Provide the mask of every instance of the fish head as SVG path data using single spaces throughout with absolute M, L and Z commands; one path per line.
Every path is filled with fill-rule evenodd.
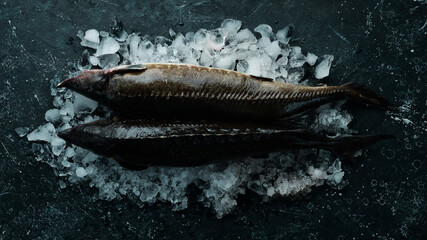
M 103 130 L 102 127 L 95 126 L 91 126 L 91 123 L 75 127 L 64 130 L 58 133 L 58 137 L 62 138 L 68 142 L 73 144 L 87 149 L 99 155 L 110 156 L 109 150 L 108 140 L 100 136 L 99 132 Z
M 98 96 L 102 94 L 106 88 L 109 80 L 109 75 L 103 70 L 85 70 L 79 75 L 75 77 L 69 78 L 63 81 L 56 86 L 59 88 L 64 87 L 75 91 L 88 97 L 98 100 Z

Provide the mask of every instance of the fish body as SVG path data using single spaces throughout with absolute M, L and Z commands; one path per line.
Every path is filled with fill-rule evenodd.
M 286 129 L 275 126 L 265 126 L 242 123 L 211 123 L 151 121 L 143 120 L 100 120 L 77 126 L 59 133 L 60 137 L 74 144 L 90 150 L 100 155 L 111 157 L 128 168 L 135 168 L 149 166 L 195 166 L 240 159 L 244 157 L 262 155 L 287 149 L 320 148 L 330 150 L 342 155 L 352 156 L 354 152 L 374 142 L 389 137 L 381 135 L 331 138 L 305 130 L 297 129 Z
M 228 70 L 181 64 L 170 64 L 153 63 L 123 66 L 107 70 L 91 70 L 85 71 L 79 76 L 65 80 L 57 87 L 67 87 L 100 102 L 115 111 L 124 115 L 149 118 L 194 119 L 232 120 L 241 119 L 274 119 L 292 116 L 331 101 L 348 98 L 370 105 L 382 108 L 386 108 L 391 105 L 382 97 L 356 84 L 348 84 L 340 86 L 319 86 L 315 87 L 290 84 Z

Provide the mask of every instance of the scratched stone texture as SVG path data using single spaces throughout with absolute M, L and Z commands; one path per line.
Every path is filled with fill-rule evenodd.
M 188 238 L 207 239 L 248 239 L 426 239 L 426 174 L 427 92 L 426 88 L 427 54 L 427 4 L 426 0 L 396 1 L 317 1 L 313 0 L 255 1 L 250 0 L 234 1 L 205 0 L 195 1 L 139 1 L 21 0 L 23 1 L 0 1 L 0 239 L 184 239 Z M 328 84 L 338 84 L 350 81 L 360 82 L 388 97 L 405 111 L 392 114 L 360 107 L 352 109 L 355 119 L 352 128 L 363 132 L 386 132 L 396 135 L 396 140 L 370 147 L 356 163 L 344 165 L 348 185 L 341 191 L 325 186 L 318 188 L 302 199 L 276 199 L 267 203 L 255 194 L 248 193 L 238 199 L 239 204 L 233 213 L 219 220 L 195 199 L 185 211 L 171 212 L 169 205 L 161 203 L 141 208 L 126 200 L 108 202 L 94 199 L 95 190 L 84 185 L 61 189 L 50 166 L 35 161 L 31 151 L 31 144 L 14 132 L 15 127 L 27 127 L 33 129 L 44 122 L 44 112 L 52 107 L 50 84 L 52 79 L 66 77 L 83 50 L 76 36 L 77 31 L 92 28 L 108 30 L 114 18 L 122 21 L 126 30 L 145 33 L 154 36 L 167 35 L 170 27 L 177 32 L 184 32 L 215 28 L 226 18 L 240 19 L 245 27 L 252 29 L 262 22 L 271 25 L 276 31 L 289 24 L 295 25 L 293 43 L 319 55 L 332 53 L 335 58 Z

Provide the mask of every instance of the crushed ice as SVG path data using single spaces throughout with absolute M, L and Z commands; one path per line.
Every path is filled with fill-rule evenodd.
M 109 200 L 126 197 L 140 204 L 153 203 L 157 201 L 170 202 L 175 210 L 186 209 L 188 205 L 186 189 L 190 184 L 194 184 L 203 191 L 198 200 L 213 209 L 219 218 L 228 213 L 238 204 L 236 197 L 248 191 L 253 191 L 266 199 L 279 196 L 292 196 L 308 192 L 313 187 L 327 183 L 334 186 L 342 183 L 344 174 L 339 160 L 334 158 L 329 152 L 321 150 L 319 154 L 315 151 L 310 150 L 281 153 L 272 153 L 268 159 L 254 159 L 248 158 L 242 162 L 236 162 L 225 165 L 212 165 L 183 168 L 152 167 L 142 171 L 130 171 L 123 168 L 112 160 L 101 157 L 81 148 L 66 144 L 64 140 L 57 137 L 57 133 L 73 126 L 108 117 L 108 110 L 104 107 L 99 111 L 93 112 L 98 108 L 98 103 L 69 90 L 58 90 L 52 87 L 54 109 L 47 110 L 45 118 L 48 123 L 39 127 L 26 136 L 29 141 L 47 142 L 49 145 L 32 144 L 38 160 L 46 162 L 54 168 L 56 174 L 60 177 L 59 186 L 64 189 L 67 185 L 87 183 L 99 190 L 98 198 Z M 270 26 L 262 24 L 254 29 L 259 38 L 248 29 L 240 29 L 242 25 L 241 21 L 229 19 L 223 22 L 220 28 L 209 30 L 203 29 L 183 35 L 170 30 L 171 39 L 160 36 L 152 39 L 139 33 L 127 34 L 120 25 L 115 26 L 111 33 L 91 29 L 77 34 L 81 41 L 81 45 L 87 48 L 83 53 L 83 59 L 78 66 L 79 71 L 95 67 L 108 68 L 118 65 L 153 62 L 185 63 L 229 69 L 297 84 L 302 82 L 306 71 L 312 71 L 317 79 L 328 77 L 333 56 L 325 55 L 315 67 L 318 57 L 312 53 L 304 53 L 300 47 L 289 45 L 292 28 L 288 26 L 274 33 Z M 346 131 L 352 115 L 338 109 L 320 108 L 318 117 L 313 126 L 318 130 L 331 129 L 338 134 Z M 15 132 L 24 137 L 28 132 L 28 128 L 17 128 Z M 53 157 L 45 156 L 46 152 Z

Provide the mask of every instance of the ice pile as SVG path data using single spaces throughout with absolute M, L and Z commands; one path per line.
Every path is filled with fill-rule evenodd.
M 343 102 L 339 102 L 332 108 L 331 104 L 324 105 L 320 107 L 316 110 L 318 114 L 317 117 L 312 126 L 316 131 L 326 131 L 327 133 L 340 135 L 339 134 L 349 132 L 348 125 L 352 121 L 352 117 L 350 113 L 344 110 L 344 111 L 341 110 L 341 106 Z
M 309 150 L 270 154 L 269 159 L 246 159 L 241 162 L 235 163 L 186 168 L 153 167 L 142 171 L 131 171 L 124 169 L 112 160 L 101 157 L 76 146 L 67 146 L 63 140 L 57 137 L 57 133 L 70 127 L 109 116 L 109 112 L 92 100 L 68 90 L 58 90 L 52 87 L 53 103 L 56 108 L 46 111 L 45 118 L 48 122 L 27 135 L 28 140 L 50 143 L 46 146 L 33 142 L 33 149 L 37 155 L 37 159 L 50 164 L 61 179 L 59 183 L 61 188 L 74 184 L 86 183 L 99 190 L 98 197 L 109 200 L 126 197 L 139 204 L 152 203 L 158 201 L 171 202 L 176 210 L 188 208 L 186 189 L 192 183 L 203 191 L 199 200 L 214 210 L 219 218 L 230 211 L 237 204 L 236 197 L 248 191 L 253 191 L 267 199 L 278 196 L 292 196 L 308 192 L 313 187 L 326 183 L 339 186 L 342 182 L 344 173 L 341 168 L 340 161 L 331 156 L 330 152 Z M 224 21 L 219 28 L 211 30 L 202 29 L 184 34 L 176 33 L 171 29 L 169 38 L 160 36 L 153 38 L 137 33 L 128 34 L 118 24 L 111 32 L 99 31 L 92 29 L 85 32 L 79 31 L 78 36 L 81 40 L 81 45 L 87 47 L 77 68 L 81 70 L 93 68 L 108 68 L 118 65 L 151 62 L 185 63 L 229 69 L 260 76 L 274 78 L 278 81 L 301 83 L 307 71 L 313 72 L 315 77 L 323 78 L 328 75 L 333 57 L 329 55 L 321 56 L 322 61 L 316 65 L 317 56 L 312 53 L 304 53 L 300 47 L 289 45 L 290 37 L 290 27 L 285 27 L 275 33 L 270 26 L 262 24 L 254 29 L 259 38 L 247 28 L 241 30 L 242 22 L 230 19 Z M 334 129 L 338 132 L 346 131 L 351 117 L 348 113 L 343 113 L 327 107 L 319 111 L 319 117 L 315 127 L 319 129 L 326 128 Z M 29 131 L 21 128 L 16 130 L 21 137 Z M 53 85 L 59 81 L 55 79 Z

